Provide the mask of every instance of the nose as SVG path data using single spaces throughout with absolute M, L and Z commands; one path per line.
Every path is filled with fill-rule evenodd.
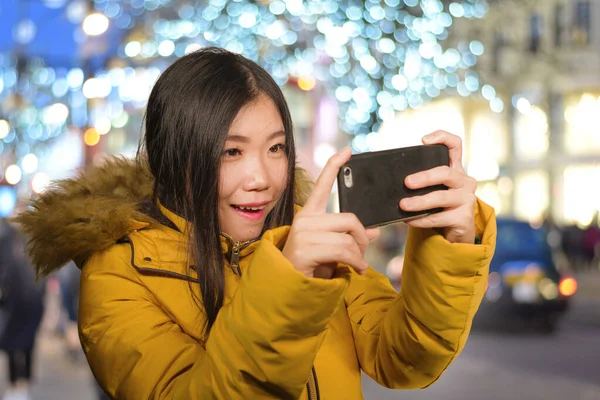
M 243 185 L 243 189 L 246 191 L 262 191 L 268 189 L 270 184 L 269 181 L 268 167 L 266 163 L 258 157 L 252 159 L 247 165 L 246 170 L 246 174 Z

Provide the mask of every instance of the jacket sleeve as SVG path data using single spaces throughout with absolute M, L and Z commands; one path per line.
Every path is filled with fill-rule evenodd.
M 121 400 L 158 399 L 298 399 L 302 394 L 311 371 L 315 355 L 323 340 L 328 320 L 342 304 L 349 280 L 348 275 L 330 280 L 309 279 L 297 272 L 271 241 L 262 239 L 241 281 L 240 286 L 229 303 L 221 309 L 205 344 L 201 344 L 185 333 L 156 302 L 151 293 L 140 281 L 126 256 L 109 251 L 95 255 L 83 268 L 80 315 L 80 334 L 85 352 L 93 372 L 102 387 L 114 398 Z M 188 293 L 172 293 L 176 296 L 192 296 Z
M 484 294 L 489 266 L 495 247 L 496 229 L 494 211 L 483 202 L 477 201 L 475 217 L 478 235 L 482 238 L 482 244 L 451 244 L 440 235 L 429 229 L 409 229 L 400 294 L 396 293 L 386 277 L 370 269 L 365 276 L 353 275 L 345 300 L 353 329 L 358 358 L 364 372 L 385 387 L 410 389 L 426 387 L 436 381 L 462 350 L 469 334 L 472 321 Z

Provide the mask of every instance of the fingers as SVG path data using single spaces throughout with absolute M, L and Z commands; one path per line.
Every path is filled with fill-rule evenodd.
M 425 144 L 443 144 L 449 149 L 450 167 L 463 171 L 462 160 L 462 139 L 458 136 L 452 134 L 445 131 L 439 130 L 423 137 L 421 141 Z
M 317 231 L 343 233 L 348 233 L 355 241 L 358 245 L 363 257 L 370 240 L 366 230 L 355 215 L 351 213 L 340 213 L 336 214 L 327 214 L 316 216 L 300 216 L 295 222 L 297 231 Z
M 442 228 L 455 227 L 458 221 L 466 227 L 470 225 L 469 221 L 472 221 L 472 213 L 469 209 L 469 206 L 461 206 L 461 207 L 432 214 L 422 217 L 407 221 L 406 224 L 412 227 L 419 228 Z
M 357 243 L 351 235 L 342 233 L 326 232 L 309 233 L 307 232 L 303 234 L 309 236 L 305 238 L 308 242 L 312 244 L 310 257 L 312 261 L 318 264 L 341 263 L 349 265 L 358 273 L 362 274 L 367 269 L 368 264 L 364 259 Z
M 453 190 L 440 190 L 421 196 L 415 196 L 403 199 L 400 202 L 400 208 L 405 211 L 414 212 L 427 210 L 440 207 L 443 208 L 456 208 L 465 205 L 474 205 L 476 201 L 476 196 L 472 193 L 467 191 Z
M 366 229 L 366 233 L 369 240 L 370 241 L 375 239 L 379 237 L 381 233 L 381 231 L 379 227 L 375 227 L 377 228 L 372 228 Z
M 314 213 L 321 214 L 325 212 L 330 194 L 337 177 L 338 172 L 340 168 L 351 156 L 351 150 L 349 147 L 345 147 L 330 158 L 319 176 L 311 193 L 302 211 L 304 214 L 312 214 Z
M 450 188 L 464 188 L 470 191 L 475 192 L 478 183 L 472 178 L 464 174 L 462 170 L 446 166 L 438 167 L 412 174 L 405 179 L 406 186 L 411 189 L 415 189 L 442 184 Z

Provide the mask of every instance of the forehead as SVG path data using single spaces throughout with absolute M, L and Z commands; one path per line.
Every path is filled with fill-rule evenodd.
M 285 131 L 282 119 L 278 109 L 271 98 L 263 94 L 251 102 L 242 107 L 236 116 L 230 128 L 228 136 L 247 136 L 251 137 L 262 136 L 269 136 L 274 133 L 279 131 L 283 132 Z

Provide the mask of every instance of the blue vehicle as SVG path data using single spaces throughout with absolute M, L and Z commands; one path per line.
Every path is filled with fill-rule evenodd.
M 543 227 L 535 227 L 526 222 L 504 218 L 497 218 L 497 244 L 495 254 L 490 266 L 488 285 L 479 311 L 475 320 L 475 325 L 504 323 L 508 320 L 520 322 L 524 325 L 530 325 L 549 333 L 554 331 L 561 316 L 568 308 L 569 297 L 575 293 L 577 286 L 575 279 L 558 271 L 551 248 L 548 242 L 548 231 Z

